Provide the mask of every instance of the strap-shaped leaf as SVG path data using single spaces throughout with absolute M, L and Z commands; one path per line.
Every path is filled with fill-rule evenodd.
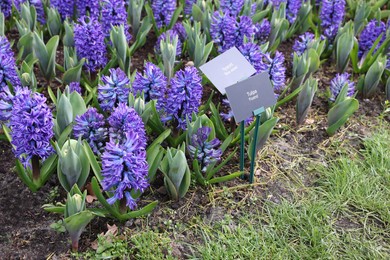
M 262 124 L 259 128 L 257 140 L 257 143 L 255 147 L 256 151 L 259 151 L 264 145 L 270 136 L 279 119 L 277 117 L 273 117 Z M 253 146 L 252 141 L 253 143 L 253 137 L 250 143 L 248 155 L 250 159 L 250 160 L 254 160 L 256 158 L 251 158 L 251 157 Z
M 101 172 L 101 168 L 98 162 L 97 161 L 95 156 L 87 141 L 84 140 L 83 143 L 83 147 L 86 155 L 90 163 L 92 170 L 100 184 L 103 178 Z
M 352 98 L 349 98 L 331 108 L 329 112 L 328 113 L 328 124 L 327 133 L 330 135 L 334 135 L 337 130 L 342 126 L 343 126 L 348 119 L 359 107 L 359 103 L 356 99 Z
M 224 182 L 231 180 L 240 176 L 246 172 L 239 171 L 228 175 L 226 175 L 221 177 L 217 177 L 212 179 L 207 182 L 210 184 L 212 184 Z

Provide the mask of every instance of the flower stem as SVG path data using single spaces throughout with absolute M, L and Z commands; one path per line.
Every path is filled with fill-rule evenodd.
M 74 252 L 78 252 L 79 243 L 77 242 L 80 242 L 76 239 L 77 240 L 72 240 L 72 251 Z
M 31 160 L 32 162 L 32 168 L 33 176 L 33 180 L 39 180 L 40 176 L 40 168 L 39 157 L 36 155 L 34 155 Z
M 123 197 L 120 201 L 119 210 L 121 214 L 125 214 L 127 211 L 126 199 L 124 198 Z

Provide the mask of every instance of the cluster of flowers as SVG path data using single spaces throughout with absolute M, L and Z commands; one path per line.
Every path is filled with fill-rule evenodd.
M 222 53 L 231 48 L 235 46 L 238 47 L 244 43 L 244 39 L 246 38 L 250 41 L 254 40 L 260 43 L 264 43 L 268 38 L 271 30 L 270 22 L 266 19 L 265 19 L 260 23 L 253 24 L 252 19 L 247 16 L 237 16 L 230 12 L 228 8 L 227 10 L 217 11 L 213 13 L 210 29 L 210 35 L 215 44 L 218 46 L 218 51 Z
M 75 124 L 73 129 L 75 138 L 80 138 L 87 140 L 95 154 L 100 155 L 102 159 L 102 163 L 103 189 L 107 191 L 113 191 L 114 196 L 107 200 L 111 205 L 117 201 L 126 198 L 126 205 L 131 209 L 136 208 L 136 202 L 131 195 L 132 190 L 142 192 L 149 186 L 147 175 L 148 175 L 148 165 L 146 159 L 146 133 L 142 120 L 135 110 L 124 103 L 119 103 L 107 120 L 109 126 L 107 126 L 104 116 L 98 112 L 95 108 L 90 108 L 82 115 L 76 117 Z
M 192 114 L 198 112 L 201 101 L 203 88 L 201 83 L 202 79 L 195 67 L 187 67 L 183 70 L 178 70 L 173 78 L 172 77 L 168 88 L 168 81 L 161 70 L 155 65 L 151 63 L 146 63 L 143 73 L 137 72 L 133 85 L 133 93 L 135 94 L 144 93 L 146 101 L 153 100 L 157 101 L 156 107 L 160 114 L 162 121 L 166 123 L 174 120 L 181 129 L 186 129 L 186 120 L 187 118 L 191 120 Z

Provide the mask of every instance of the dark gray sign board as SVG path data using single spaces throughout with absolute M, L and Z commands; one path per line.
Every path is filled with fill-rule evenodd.
M 227 51 L 205 64 L 199 68 L 216 87 L 220 91 L 221 95 L 226 93 L 225 88 L 226 88 L 242 80 L 246 79 L 257 72 L 252 65 L 246 59 L 235 46 Z
M 252 116 L 254 111 L 258 109 L 263 107 L 265 109 L 274 105 L 277 100 L 275 96 L 273 87 L 267 72 L 263 72 L 243 81 L 237 83 L 231 86 L 226 88 L 227 96 L 234 115 L 235 121 L 238 123 Z

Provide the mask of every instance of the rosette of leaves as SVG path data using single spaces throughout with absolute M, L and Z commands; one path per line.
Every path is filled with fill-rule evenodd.
M 316 80 L 311 77 L 310 78 L 306 80 L 303 86 L 302 90 L 298 96 L 296 106 L 296 118 L 297 122 L 299 125 L 303 123 L 307 115 L 312 103 L 314 96 L 317 91 L 318 87 L 318 80 Z
M 37 57 L 39 61 L 39 67 L 43 75 L 48 82 L 55 76 L 56 57 L 56 53 L 59 42 L 59 36 L 57 35 L 53 36 L 47 43 L 46 46 L 43 40 L 43 36 L 38 34 L 37 32 L 34 32 L 33 41 L 33 48 L 35 57 Z
M 57 170 L 58 178 L 61 184 L 65 190 L 69 192 L 71 188 L 76 184 L 80 187 L 84 186 L 89 174 L 90 170 L 90 165 L 81 141 L 80 139 L 77 141 L 73 139 L 69 139 L 61 148 L 55 142 L 57 153 L 59 158 L 57 166 Z
M 86 190 L 82 193 L 76 183 L 69 192 L 67 196 L 66 204 L 58 203 L 56 205 L 48 204 L 43 205 L 43 207 L 46 211 L 54 213 L 59 213 L 64 215 L 64 219 L 62 220 L 62 224 L 68 232 L 71 238 L 72 250 L 76 252 L 78 251 L 80 235 L 88 224 L 95 216 L 99 216 L 103 217 L 105 216 L 100 210 L 92 209 L 86 209 L 86 200 L 87 192 Z
M 185 154 L 185 143 L 178 149 L 172 148 L 168 148 L 166 152 L 165 156 L 161 162 L 159 169 L 164 175 L 164 184 L 167 190 L 170 197 L 174 200 L 178 200 L 184 197 L 188 190 L 191 182 L 191 173 L 187 161 Z

